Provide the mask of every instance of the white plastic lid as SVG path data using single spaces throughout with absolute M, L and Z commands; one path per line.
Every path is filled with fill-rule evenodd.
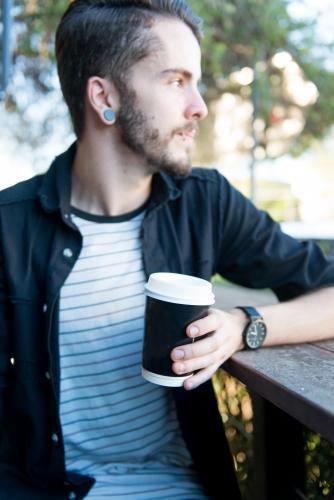
M 183 274 L 159 272 L 151 274 L 145 288 L 147 295 L 153 298 L 174 303 L 192 305 L 212 305 L 216 301 L 212 289 L 212 285 L 210 282 L 203 279 Z

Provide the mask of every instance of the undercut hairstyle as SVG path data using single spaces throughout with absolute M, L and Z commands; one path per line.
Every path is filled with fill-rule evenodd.
M 79 140 L 82 136 L 85 124 L 85 94 L 88 79 L 93 76 L 97 76 L 108 79 L 113 82 L 117 90 L 121 93 L 126 86 L 126 78 L 131 67 L 137 62 L 155 52 L 160 47 L 158 38 L 154 34 L 151 29 L 157 19 L 165 18 L 178 19 L 185 23 L 192 31 L 199 43 L 202 37 L 202 21 L 192 11 L 184 0 L 73 0 L 62 17 L 56 32 L 56 54 L 58 74 L 63 95 L 71 116 L 74 132 Z

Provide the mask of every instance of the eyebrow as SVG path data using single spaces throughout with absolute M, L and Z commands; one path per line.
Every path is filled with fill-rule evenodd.
M 190 79 L 189 80 L 193 78 L 193 74 L 190 72 L 184 69 L 180 68 L 171 68 L 161 72 L 162 75 L 172 74 L 176 74 L 177 73 L 183 75 L 186 79 Z M 198 81 L 199 84 L 201 81 L 201 77 Z

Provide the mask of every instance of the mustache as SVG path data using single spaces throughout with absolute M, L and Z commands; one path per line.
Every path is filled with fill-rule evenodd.
M 173 133 L 175 134 L 185 132 L 193 132 L 196 134 L 198 133 L 199 129 L 199 127 L 197 123 L 187 123 L 189 124 L 186 124 L 182 127 L 177 128 L 179 129 L 175 129 Z

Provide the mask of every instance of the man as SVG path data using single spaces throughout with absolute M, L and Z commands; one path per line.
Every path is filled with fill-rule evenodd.
M 199 122 L 208 112 L 198 89 L 200 77 L 200 22 L 183 1 L 141 0 L 136 1 L 74 0 L 64 15 L 57 30 L 56 53 L 60 82 L 78 140 L 69 150 L 57 158 L 48 172 L 0 193 L 1 241 L 0 419 L 2 425 L 0 499 L 124 498 L 240 499 L 227 444 L 209 379 L 226 358 L 245 346 L 255 347 L 333 337 L 334 267 L 314 244 L 301 244 L 285 235 L 267 215 L 258 211 L 214 170 L 191 169 L 190 154 Z M 145 382 L 140 375 L 144 312 L 143 285 L 150 273 L 158 271 L 180 272 L 208 279 L 217 272 L 240 284 L 253 287 L 271 287 L 282 303 L 253 310 L 237 309 L 225 312 L 213 308 L 208 316 L 187 327 L 187 334 L 199 340 L 171 352 L 171 362 L 176 375 L 196 370 L 181 389 L 167 389 Z M 251 317 L 263 316 L 268 335 L 262 323 Z

